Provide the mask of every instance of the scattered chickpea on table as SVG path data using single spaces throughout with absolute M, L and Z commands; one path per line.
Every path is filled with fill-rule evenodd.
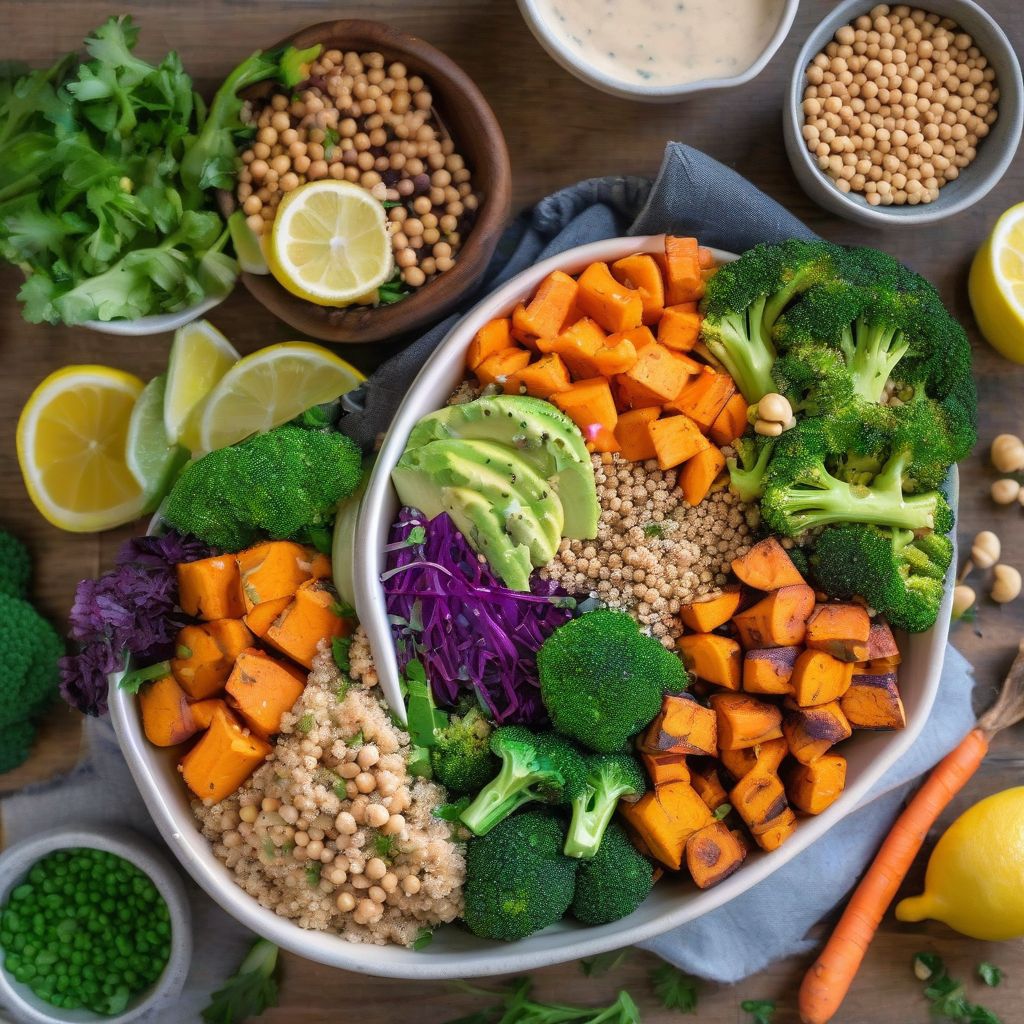
M 468 167 L 437 119 L 432 95 L 424 80 L 398 61 L 387 64 L 382 54 L 329 50 L 311 64 L 308 83 L 293 97 L 275 92 L 262 107 L 249 107 L 246 114 L 256 130 L 255 140 L 243 153 L 236 194 L 251 229 L 260 236 L 269 230 L 282 197 L 307 182 L 331 178 L 359 184 L 389 207 L 387 213 L 395 262 L 406 286 L 417 289 L 452 267 L 479 205 Z

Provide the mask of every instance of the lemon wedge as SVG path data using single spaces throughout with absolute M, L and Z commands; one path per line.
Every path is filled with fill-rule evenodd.
M 99 365 L 73 365 L 54 372 L 37 387 L 22 410 L 17 429 L 17 453 L 26 488 L 37 509 L 53 525 L 72 532 L 89 532 L 109 529 L 137 519 L 145 510 L 148 496 L 126 463 L 126 446 L 132 411 L 143 390 L 143 381 L 132 375 Z
M 219 330 L 206 320 L 197 320 L 178 329 L 175 334 L 169 358 L 164 404 L 164 425 L 169 445 L 181 445 L 192 452 L 200 446 L 198 425 L 204 401 L 217 383 L 239 359 L 239 354 Z
M 221 379 L 204 403 L 199 432 L 200 440 L 199 450 L 207 452 L 234 444 L 255 433 L 268 430 L 287 422 L 313 406 L 333 401 L 340 395 L 358 386 L 366 378 L 356 368 L 323 347 L 304 342 L 287 342 L 269 346 L 239 360 Z
M 971 305 L 980 330 L 989 344 L 1007 358 L 1024 364 L 1024 202 L 1005 211 L 997 222 L 991 234 L 975 255 L 969 275 L 968 288 Z
M 373 292 L 391 276 L 394 267 L 384 207 L 365 190 L 350 182 L 330 179 L 308 183 L 287 194 L 278 207 L 267 253 L 267 261 L 272 274 L 289 292 L 314 303 L 326 306 L 346 306 Z

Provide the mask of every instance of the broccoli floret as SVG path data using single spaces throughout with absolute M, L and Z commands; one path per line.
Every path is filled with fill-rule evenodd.
M 567 740 L 550 732 L 535 733 L 522 726 L 506 726 L 495 730 L 490 739 L 490 750 L 501 759 L 501 767 L 497 775 L 481 790 L 473 801 L 461 814 L 461 820 L 475 835 L 484 835 L 526 803 L 533 801 L 556 803 L 566 801 L 585 783 L 584 759 Z
M 479 709 L 471 708 L 461 716 L 452 715 L 446 728 L 436 731 L 434 746 L 429 749 L 434 779 L 455 794 L 475 793 L 487 784 L 498 770 L 498 761 L 490 750 L 491 726 Z
M 894 627 L 917 633 L 934 625 L 944 594 L 944 580 L 952 560 L 953 546 L 948 537 L 937 532 L 915 538 L 910 530 L 892 530 L 868 525 L 853 524 L 824 530 L 818 538 L 814 554 L 810 560 L 815 581 L 830 595 L 841 598 L 860 597 L 876 610 L 884 614 Z
M 645 774 L 639 762 L 629 754 L 608 754 L 587 757 L 585 762 L 586 782 L 571 799 L 572 815 L 564 852 L 569 856 L 579 858 L 593 858 L 602 844 L 602 839 L 621 798 L 633 802 L 640 798 L 647 788 Z
M 361 477 L 361 453 L 353 441 L 339 433 L 310 431 L 289 424 L 252 437 L 236 445 L 207 454 L 186 467 L 168 497 L 162 516 L 167 524 L 223 550 L 239 551 L 265 536 L 277 539 L 292 538 L 309 526 L 324 525 L 332 520 L 337 502 L 355 489 Z
M 704 302 L 703 338 L 711 351 L 732 376 L 748 403 L 753 403 L 776 388 L 771 375 L 777 352 L 771 336 L 776 322 L 795 297 L 819 282 L 833 279 L 840 274 L 845 250 L 828 242 L 790 240 L 778 245 L 758 245 L 741 256 L 739 260 L 721 267 L 708 284 Z
M 27 548 L 16 537 L 0 528 L 0 594 L 16 598 L 26 598 L 31 577 L 31 560 Z
M 578 862 L 562 853 L 565 837 L 564 824 L 553 814 L 542 811 L 527 811 L 504 820 L 484 837 L 471 839 L 467 845 L 463 916 L 467 926 L 476 936 L 506 941 L 521 939 L 560 920 L 564 915 L 573 899 Z
M 608 827 L 603 841 L 594 857 L 581 863 L 576 880 L 576 887 L 570 913 L 586 925 L 600 925 L 616 921 L 634 912 L 647 897 L 653 886 L 654 877 L 652 864 L 636 850 L 620 826 L 613 821 Z
M 542 700 L 556 730 L 601 754 L 621 751 L 629 738 L 642 730 L 658 714 L 664 694 L 682 692 L 689 684 L 689 677 L 679 658 L 664 648 L 658 640 L 641 634 L 634 619 L 625 612 L 596 609 L 561 626 L 541 646 L 537 658 Z
M 911 451 L 887 449 L 877 446 L 868 424 L 857 434 L 845 430 L 848 422 L 805 419 L 783 434 L 776 444 L 766 477 L 766 485 L 761 504 L 762 517 L 771 529 L 788 536 L 798 536 L 807 530 L 831 524 L 856 522 L 909 530 L 940 529 L 949 517 L 948 506 L 939 492 L 904 494 Z M 867 486 L 855 477 L 870 475 L 878 467 Z M 831 472 L 829 463 L 841 472 L 855 483 Z
M 763 493 L 764 479 L 775 442 L 773 438 L 758 437 L 742 437 L 733 443 L 739 457 L 727 459 L 731 488 L 743 502 L 751 503 L 759 499 Z

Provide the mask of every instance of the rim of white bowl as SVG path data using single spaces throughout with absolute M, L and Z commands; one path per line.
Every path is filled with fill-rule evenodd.
M 108 321 L 92 320 L 83 322 L 81 326 L 98 333 L 114 336 L 139 336 L 172 332 L 184 325 L 202 316 L 223 302 L 231 292 L 233 287 L 222 295 L 216 296 L 208 296 L 199 303 L 186 309 L 171 313 L 150 315 L 132 320 L 114 320 Z
M 517 0 L 520 12 L 534 36 L 551 58 L 565 70 L 587 84 L 603 92 L 623 98 L 651 102 L 670 102 L 687 98 L 699 93 L 735 87 L 747 83 L 759 74 L 779 49 L 788 34 L 799 7 L 799 0 L 785 0 L 776 29 L 755 61 L 744 71 L 728 78 L 707 78 L 689 82 L 655 86 L 632 85 L 578 59 L 562 42 L 560 37 L 537 11 L 537 0 Z

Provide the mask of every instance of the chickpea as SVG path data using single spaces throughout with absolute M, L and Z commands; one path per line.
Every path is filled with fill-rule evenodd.
M 993 581 L 990 593 L 991 600 L 1001 604 L 1013 601 L 1020 595 L 1022 584 L 1021 573 L 1015 568 L 1006 564 L 997 564 L 993 570 Z
M 993 465 L 999 472 L 1012 473 L 1024 470 L 1024 443 L 1019 436 L 1011 434 L 1000 434 L 993 440 L 990 451 L 990 457 Z
M 758 418 L 769 422 L 788 423 L 793 417 L 793 411 L 789 402 L 782 394 L 770 393 L 761 398 L 758 404 Z
M 381 804 L 371 804 L 367 809 L 365 817 L 367 825 L 376 828 L 380 828 L 386 824 L 390 818 L 390 812 Z
M 1021 490 L 1020 484 L 1015 480 L 1011 478 L 997 480 L 992 484 L 991 491 L 992 498 L 997 504 L 1004 505 L 1008 505 L 1018 500 L 1018 497 Z
M 980 569 L 988 569 L 992 567 L 998 562 L 1001 552 L 1001 543 L 998 536 L 990 531 L 981 531 L 975 536 L 971 551 L 971 562 Z
M 426 275 L 419 267 L 413 266 L 403 270 L 402 275 L 403 280 L 411 287 L 420 287 L 426 282 Z

